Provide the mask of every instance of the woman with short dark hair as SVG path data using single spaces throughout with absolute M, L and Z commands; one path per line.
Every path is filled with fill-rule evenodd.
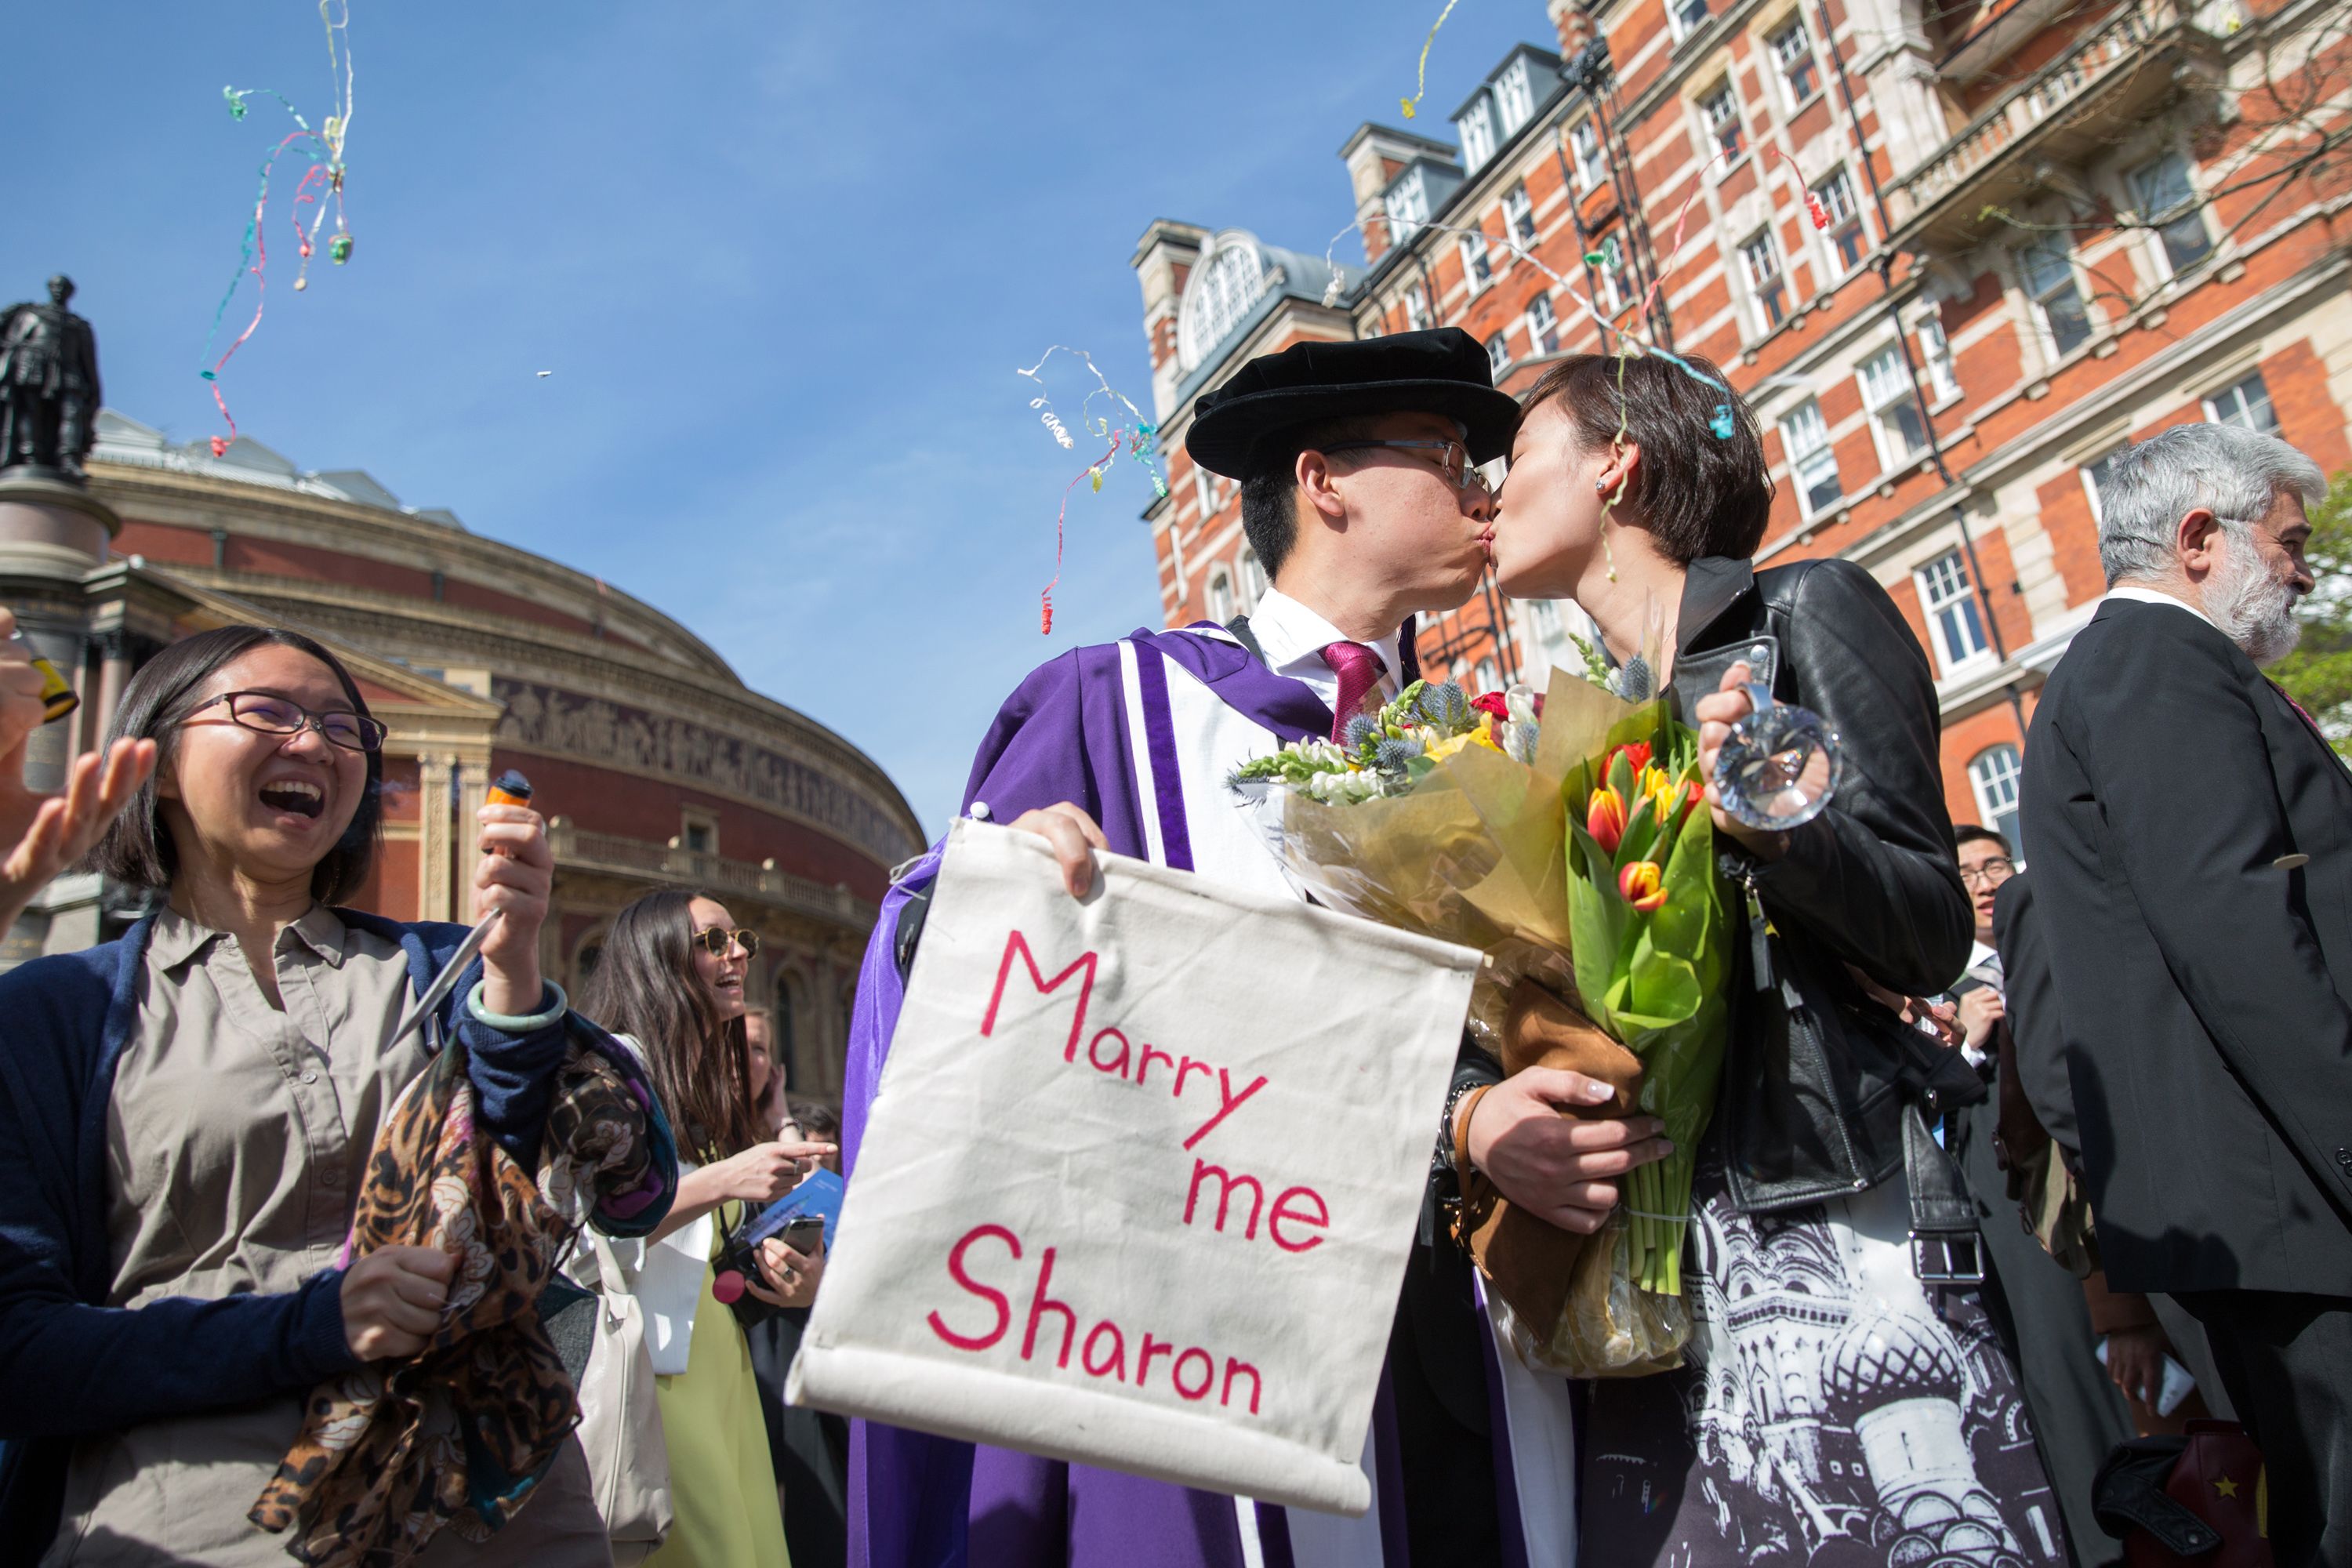
M 55 1564 L 173 1561 L 278 1564 L 288 1543 L 248 1521 L 310 1426 L 305 1395 L 361 1384 L 368 1365 L 435 1348 L 484 1284 L 439 1247 L 381 1245 L 349 1262 L 356 1205 L 404 1173 L 378 1160 L 378 1132 L 439 1052 L 460 1051 L 475 1125 L 497 1142 L 487 1168 L 536 1172 L 572 1031 L 565 997 L 537 968 L 553 863 L 538 814 L 505 805 L 479 812 L 476 908 L 496 917 L 474 969 L 420 1032 L 394 1039 L 399 1023 L 466 934 L 465 927 L 402 923 L 330 906 L 368 884 L 379 848 L 382 725 L 335 655 L 300 633 L 240 625 L 194 635 L 156 655 L 124 690 L 110 738 L 156 742 L 157 769 L 94 851 L 100 869 L 160 899 L 123 938 L 80 953 L 36 960 L 0 978 L 0 1558 Z M 408 1509 L 373 1514 L 430 1563 L 602 1564 L 610 1561 L 577 1442 L 551 1434 L 549 1468 L 514 1480 L 525 1500 L 486 1545 L 474 1545 Z M 622 1196 L 598 1184 L 599 1226 L 625 1235 L 657 1221 L 676 1178 L 637 1137 L 643 1179 Z M 514 1376 L 514 1392 L 553 1397 L 541 1367 Z M 518 1436 L 545 1407 L 510 1412 Z
M 1695 1184 L 1688 1291 L 1696 1326 L 1683 1370 L 1592 1384 L 1580 1498 L 1582 1560 L 1720 1566 L 1817 1556 L 1837 1537 L 1872 1561 L 2005 1563 L 2064 1561 L 2063 1529 L 2033 1448 L 2015 1370 L 1972 1283 L 1959 1283 L 1966 1247 L 1915 1246 L 1914 1237 L 1952 1229 L 1966 1191 L 1920 1118 L 1942 1050 L 1885 1005 L 1941 991 L 1966 963 L 1972 921 L 1957 876 L 1938 764 L 1937 694 L 1925 656 L 1885 590 L 1857 563 L 1831 558 L 1755 570 L 1773 493 L 1754 416 L 1706 362 L 1578 355 L 1554 365 L 1528 394 L 1496 516 L 1494 553 L 1498 584 L 1514 598 L 1573 599 L 1589 614 L 1612 664 L 1642 658 L 1698 732 L 1704 773 L 1748 704 L 1748 662 L 1779 700 L 1817 710 L 1843 738 L 1843 778 L 1827 809 L 1789 832 L 1759 831 L 1711 804 L 1737 923 L 1733 1040 Z M 1505 1194 L 1537 1211 L 1606 1213 L 1620 1194 L 1607 1179 L 1560 1191 L 1524 1157 L 1530 1133 L 1558 1112 L 1507 1083 L 1475 1101 L 1464 1145 Z

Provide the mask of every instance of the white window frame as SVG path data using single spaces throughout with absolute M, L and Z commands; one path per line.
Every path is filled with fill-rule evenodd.
M 1501 675 L 1499 661 L 1490 654 L 1477 662 L 1472 676 L 1472 695 L 1475 696 L 1502 690 Z
M 1808 398 L 1779 421 L 1801 515 L 1809 520 L 1835 509 L 1844 494 L 1832 443 L 1817 399 Z M 1822 475 L 1822 464 L 1826 462 L 1826 476 L 1834 489 L 1828 498 L 1816 503 L 1811 493 Z
M 1832 220 L 1828 228 L 1820 231 L 1824 264 L 1830 277 L 1841 281 L 1859 271 L 1872 250 L 1870 231 L 1863 215 L 1850 171 L 1842 163 L 1811 187 L 1811 193 L 1821 203 Z M 1839 251 L 1838 236 L 1850 228 L 1855 237 L 1855 256 L 1850 264 Z M 1843 193 L 1843 211 L 1835 196 Z
M 2168 282 L 2183 270 L 2200 266 L 2219 248 L 2203 217 L 2203 199 L 2197 186 L 2191 164 L 2176 150 L 2169 150 L 2127 173 L 2125 182 L 2131 204 L 2142 223 L 2148 225 L 2147 253 L 2158 279 Z M 2159 211 L 2148 210 L 2150 186 L 2155 177 L 2168 164 L 2177 166 L 2187 195 L 2179 203 Z M 2193 225 L 2201 247 L 2187 262 L 2177 261 L 2173 256 L 2168 230 Z
M 2259 368 L 2201 399 L 2207 423 L 2235 425 L 2264 435 L 2278 436 L 2280 428 L 2273 403 Z M 2262 415 L 2257 417 L 2253 412 L 2258 398 Z M 2234 398 L 2234 410 L 2223 400 Z M 2247 397 L 2247 388 L 2252 388 L 2253 398 Z
M 1962 388 L 1958 380 L 1952 352 L 1939 316 L 1931 314 L 1922 319 L 1915 328 L 1937 407 L 1961 395 Z
M 1216 514 L 1217 501 L 1215 479 L 1206 468 L 1194 466 L 1193 472 L 1198 522 L 1196 526 L 1203 525 Z
M 1597 120 L 1589 115 L 1571 127 L 1569 135 L 1572 177 L 1579 194 L 1597 189 L 1607 178 L 1607 166 Z
M 1767 37 L 1767 47 L 1771 54 L 1785 108 L 1791 114 L 1823 91 L 1820 60 L 1814 50 L 1802 16 L 1794 16 L 1784 27 Z M 1794 68 L 1801 64 L 1813 79 L 1811 90 L 1800 96 L 1796 88 Z M 1793 39 L 1795 49 L 1788 47 Z
M 1236 590 L 1242 614 L 1254 614 L 1267 589 L 1269 582 L 1262 563 L 1252 547 L 1244 542 L 1237 558 Z
M 1546 354 L 1558 353 L 1560 345 L 1560 331 L 1557 313 L 1549 293 L 1539 292 L 1529 300 L 1526 319 L 1531 354 Z
M 719 825 L 716 813 L 707 808 L 695 806 L 680 806 L 680 832 L 676 842 L 677 847 L 691 853 L 719 856 L 720 844 Z M 705 841 L 698 847 L 693 841 L 694 836 L 699 830 Z
M 1209 618 L 1221 624 L 1228 622 L 1235 616 L 1237 601 L 1232 573 L 1224 563 L 1221 563 L 1212 568 L 1207 579 L 1205 593 L 1205 603 Z
M 1425 331 L 1432 325 L 1432 314 L 1424 289 L 1418 283 L 1406 289 L 1404 295 L 1404 306 L 1410 329 L 1413 331 Z
M 1711 16 L 1711 0 L 1667 0 L 1666 9 L 1670 30 L 1674 40 L 1678 44 L 1703 28 Z M 1696 16 L 1685 14 L 1696 11 Z
M 1495 333 L 1487 339 L 1485 345 L 1493 376 L 1498 382 L 1508 371 L 1513 363 L 1508 342 L 1508 330 L 1505 329 Z
M 1507 238 L 1519 247 L 1531 250 L 1537 241 L 1538 234 L 1532 201 L 1522 180 L 1504 195 L 1501 205 Z
M 2103 495 L 2099 481 L 2099 472 L 2113 459 L 2128 448 L 2131 444 L 2127 441 L 2079 466 L 2079 471 L 2091 508 L 2095 522 L 2102 522 L 2104 514 Z
M 1608 299 L 1607 310 L 1612 314 L 1626 308 L 1636 293 L 1620 229 L 1613 229 L 1596 244 L 1595 251 L 1605 258 L 1596 269 Z
M 1939 668 L 1947 679 L 1990 663 L 1995 657 L 1963 549 L 1958 545 L 1913 569 L 1913 576 Z M 1975 638 L 1976 647 L 1963 650 L 1955 646 L 1963 628 Z
M 1528 74 L 1528 58 L 1522 54 L 1495 81 L 1494 91 L 1497 118 L 1498 141 L 1507 141 L 1534 116 L 1534 94 Z
M 1855 373 L 1885 473 L 1912 463 L 1931 448 L 1927 437 L 1927 416 L 1902 362 L 1901 345 L 1891 344 L 1858 363 Z M 1898 413 L 1907 404 L 1919 421 L 1920 441 L 1914 445 L 1902 438 Z
M 1459 248 L 1464 266 L 1465 282 L 1471 298 L 1482 293 L 1493 283 L 1495 272 L 1488 238 L 1482 229 L 1473 229 L 1459 237 Z
M 2015 743 L 2004 742 L 1985 748 L 1969 760 L 1967 770 L 1980 824 L 2003 837 L 2011 847 L 2012 860 L 2022 847 L 2018 827 L 2021 804 L 2021 756 Z M 1999 796 L 2005 791 L 2007 798 L 2004 803 Z
M 2017 254 L 2019 280 L 2031 308 L 2042 350 L 2053 363 L 2089 345 L 2097 337 L 2098 326 L 2083 289 L 2072 247 L 2054 236 L 2042 243 L 2021 248 Z M 2061 346 L 2047 302 L 2059 297 L 2062 292 L 2071 293 L 2084 327 L 2084 336 L 2074 345 Z M 2044 287 L 2038 286 L 2032 275 L 2032 258 L 2038 255 L 2063 258 L 2065 277 Z
M 1789 318 L 1791 301 L 1786 265 L 1769 224 L 1738 246 L 1741 272 L 1753 310 L 1759 336 L 1771 332 Z M 1762 271 L 1756 261 L 1759 247 L 1771 263 L 1769 272 Z M 1768 295 L 1777 289 L 1780 302 L 1777 315 L 1769 302 Z
M 1389 239 L 1392 246 L 1402 246 L 1409 243 L 1430 216 L 1428 193 L 1423 168 L 1417 165 L 1398 180 L 1384 199 L 1383 209 L 1388 218 Z
M 1708 163 L 1719 181 L 1748 156 L 1743 110 L 1734 80 L 1727 73 L 1717 89 L 1699 99 L 1696 105 L 1706 140 Z M 1737 147 L 1727 147 L 1723 134 L 1727 125 Z M 1727 114 L 1718 115 L 1718 110 L 1727 109 Z
M 1475 170 L 1491 158 L 1496 149 L 1490 95 L 1482 93 L 1456 126 L 1462 140 L 1462 153 L 1465 172 Z

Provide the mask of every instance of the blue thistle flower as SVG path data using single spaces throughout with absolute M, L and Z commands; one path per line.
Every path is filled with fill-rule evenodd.
M 1420 742 L 1410 738 L 1382 740 L 1376 749 L 1374 761 L 1376 768 L 1382 773 L 1402 773 L 1411 761 L 1422 755 L 1423 749 Z
M 1367 715 L 1358 714 L 1349 720 L 1342 732 L 1344 747 L 1352 752 L 1377 737 L 1378 725 L 1375 720 Z

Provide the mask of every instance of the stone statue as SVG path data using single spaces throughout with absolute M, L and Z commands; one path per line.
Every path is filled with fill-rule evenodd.
M 21 468 L 47 469 L 78 484 L 84 480 L 83 461 L 95 441 L 95 420 L 101 396 L 94 334 L 89 323 L 66 308 L 75 289 L 70 279 L 59 274 L 48 279 L 49 304 L 20 303 L 0 314 L 0 471 Z

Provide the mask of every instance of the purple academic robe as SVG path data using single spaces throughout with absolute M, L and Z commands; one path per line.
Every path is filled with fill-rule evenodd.
M 1212 728 L 1228 748 L 1235 734 L 1225 714 L 1203 729 L 1200 688 L 1273 744 L 1330 732 L 1331 710 L 1303 683 L 1273 675 L 1217 627 L 1193 633 L 1139 631 L 1124 642 L 1080 648 L 1036 668 L 1004 704 L 979 748 L 961 809 L 1003 822 L 1061 800 L 1078 804 L 1099 824 L 1113 852 L 1177 867 L 1197 868 L 1214 873 L 1234 828 L 1185 808 L 1188 779 L 1198 806 L 1202 768 L 1227 769 L 1236 758 L 1187 758 Z M 852 1427 L 849 1519 L 852 1568 L 1315 1568 L 1334 1561 L 1331 1521 L 1162 1482 L 858 1420 Z M 842 1158 L 853 1175 L 866 1122 L 904 995 L 897 962 L 898 924 L 910 897 L 929 886 L 937 868 L 937 848 L 903 874 L 887 898 L 861 968 L 845 1070 Z M 1403 1568 L 1407 1556 L 1393 1413 L 1385 1385 L 1374 1415 L 1375 1515 L 1344 1561 L 1352 1568 Z M 1171 667 L 1190 679 L 1174 706 L 1195 728 L 1171 720 Z

